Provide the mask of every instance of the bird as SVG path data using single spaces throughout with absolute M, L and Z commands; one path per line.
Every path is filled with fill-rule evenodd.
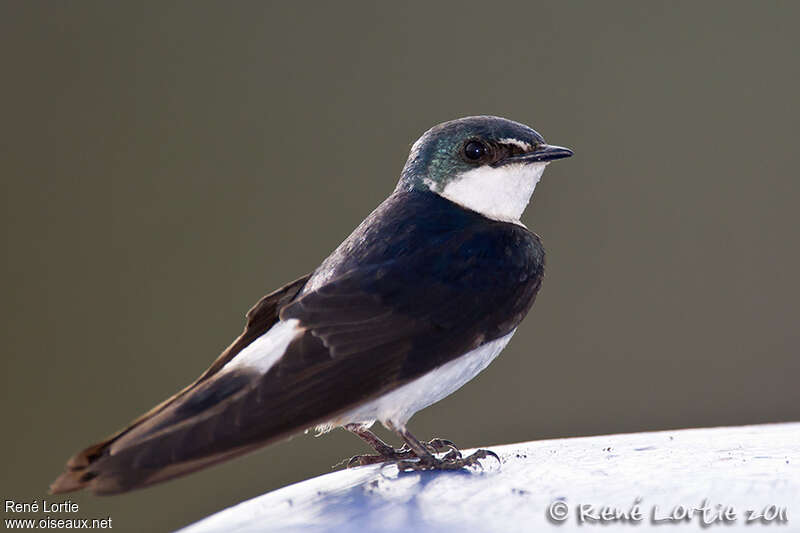
M 205 468 L 315 428 L 323 432 L 342 427 L 365 441 L 376 453 L 353 456 L 346 466 L 392 462 L 400 471 L 461 469 L 480 464 L 479 460 L 497 455 L 482 449 L 465 458 L 450 440 L 436 438 L 422 442 L 407 430 L 412 414 L 448 396 L 482 371 L 506 346 L 534 302 L 544 277 L 545 253 L 540 238 L 519 221 L 548 163 L 574 155 L 570 149 L 547 144 L 538 132 L 519 122 L 485 114 L 446 121 L 426 131 L 412 146 L 394 191 L 313 271 L 263 297 L 247 312 L 244 330 L 195 381 L 109 437 L 75 454 L 49 489 L 54 494 L 86 489 L 98 494 L 117 494 L 145 487 Z M 377 421 L 405 442 L 401 448 L 393 448 L 370 430 Z

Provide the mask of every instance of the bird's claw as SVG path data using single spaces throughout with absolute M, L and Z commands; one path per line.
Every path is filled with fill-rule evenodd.
M 404 459 L 416 457 L 413 453 L 409 452 L 407 453 L 399 453 L 392 455 L 380 455 L 376 454 L 360 455 L 353 456 L 347 461 L 346 468 L 352 468 L 391 461 L 404 460 Z M 343 462 L 334 466 L 340 466 Z
M 416 456 L 410 448 L 405 446 L 386 454 L 373 454 L 357 455 L 352 457 L 346 462 L 345 468 L 352 468 L 360 466 L 364 466 L 373 464 L 416 458 Z M 341 466 L 345 461 L 343 461 L 333 467 Z
M 452 441 L 445 439 L 438 438 L 434 438 L 429 441 L 423 443 L 426 447 L 432 453 L 436 453 L 456 451 L 460 457 L 460 453 L 455 445 Z
M 345 466 L 345 468 L 349 468 L 387 462 L 399 462 L 409 460 L 418 459 L 418 457 L 408 445 L 404 444 L 401 448 L 392 450 L 391 452 L 384 454 L 373 454 L 357 455 L 342 461 L 333 467 Z M 461 454 L 452 441 L 446 439 L 434 438 L 427 442 L 422 443 L 432 454 L 448 452 L 443 459 L 449 461 L 461 458 Z
M 502 462 L 497 454 L 489 450 L 480 449 L 464 459 L 458 449 L 452 448 L 445 456 L 440 459 L 435 457 L 425 460 L 421 459 L 417 460 L 401 460 L 396 463 L 400 472 L 438 470 L 459 470 L 466 467 L 475 466 L 483 467 L 479 460 L 489 457 L 493 457 L 500 463 Z

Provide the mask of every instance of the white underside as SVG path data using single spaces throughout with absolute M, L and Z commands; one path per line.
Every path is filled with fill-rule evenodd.
M 519 220 L 529 202 L 548 162 L 503 165 L 499 167 L 483 166 L 465 172 L 446 184 L 443 190 L 437 192 L 443 197 L 492 219 L 521 224 Z
M 504 349 L 516 330 L 512 330 L 507 335 L 484 344 L 468 353 L 437 368 L 417 379 L 365 404 L 361 405 L 318 427 L 322 432 L 346 424 L 355 423 L 369 426 L 377 421 L 400 428 L 418 411 L 439 401 L 454 392 L 481 372 Z M 222 372 L 243 368 L 265 374 L 281 359 L 290 343 L 304 330 L 296 319 L 278 322 L 264 334 L 256 339 L 223 367 Z
M 279 321 L 266 332 L 248 345 L 223 367 L 223 371 L 241 368 L 254 369 L 265 374 L 283 355 L 291 342 L 302 330 L 297 319 L 291 319 L 286 321 Z
M 512 330 L 507 335 L 489 342 L 403 386 L 370 402 L 362 405 L 319 427 L 323 431 L 346 424 L 355 423 L 368 426 L 377 421 L 388 423 L 397 428 L 402 428 L 415 413 L 441 400 L 460 388 L 488 366 L 491 361 L 498 356 L 508 343 L 516 330 Z

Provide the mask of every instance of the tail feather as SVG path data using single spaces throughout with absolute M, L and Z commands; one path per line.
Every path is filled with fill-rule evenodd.
M 194 387 L 191 392 L 175 399 L 149 417 L 122 431 L 114 437 L 83 450 L 68 461 L 66 470 L 50 487 L 54 494 L 87 488 L 98 494 L 114 494 L 144 487 L 201 469 L 287 438 L 304 429 L 325 421 L 332 413 L 322 409 L 312 411 L 315 415 L 293 413 L 269 396 L 270 390 L 259 381 L 260 374 L 254 370 L 238 369 L 220 373 Z M 280 391 L 276 393 L 290 403 L 303 391 Z
M 218 374 L 205 382 L 195 385 L 190 394 L 181 393 L 153 410 L 110 438 L 86 448 L 68 460 L 65 471 L 51 484 L 50 491 L 55 494 L 88 488 L 99 494 L 111 494 L 142 487 L 190 472 L 250 451 L 254 447 L 248 443 L 216 443 L 213 437 L 218 430 L 225 432 L 225 426 L 232 422 L 225 412 L 237 406 L 252 387 L 252 377 L 241 371 Z
M 191 384 L 131 422 L 128 426 L 107 438 L 80 451 L 68 460 L 65 470 L 50 486 L 51 493 L 56 494 L 88 488 L 99 494 L 122 492 L 181 475 L 250 451 L 254 446 L 241 443 L 228 443 L 226 448 L 181 458 L 168 444 L 193 433 L 220 399 L 236 394 L 242 394 L 243 383 L 227 378 L 220 379 L 220 370 L 250 343 L 268 330 L 277 321 L 280 308 L 293 299 L 304 286 L 310 275 L 306 275 L 263 297 L 247 314 L 245 329 L 199 378 Z M 152 460 L 160 455 L 156 451 L 161 451 L 159 461 Z M 285 430 L 279 435 L 272 435 L 279 439 Z M 165 451 L 171 455 L 165 458 Z
M 207 457 L 176 463 L 161 468 L 142 468 L 132 469 L 128 460 L 113 460 L 74 469 L 67 468 L 51 485 L 50 490 L 53 495 L 88 488 L 96 495 L 108 495 L 117 494 L 148 486 L 193 472 L 251 451 L 254 447 L 243 447 Z

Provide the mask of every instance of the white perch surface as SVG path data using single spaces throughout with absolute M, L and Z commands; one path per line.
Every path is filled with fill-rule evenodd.
M 800 532 L 800 422 L 752 426 L 694 429 L 550 440 L 489 447 L 501 457 L 501 466 L 494 459 L 484 459 L 485 471 L 398 473 L 396 467 L 375 465 L 330 473 L 265 494 L 227 509 L 185 528 L 182 533 L 290 531 L 315 532 L 497 532 L 560 531 L 603 532 L 656 530 L 660 532 L 705 530 L 703 521 L 714 523 L 714 531 L 730 530 Z M 549 517 L 565 509 L 567 516 L 562 522 Z M 602 520 L 603 507 L 608 507 L 609 519 Z M 582 504 L 586 521 L 579 524 Z M 691 517 L 678 520 L 684 513 L 691 513 Z M 592 521 L 587 515 L 601 517 Z

